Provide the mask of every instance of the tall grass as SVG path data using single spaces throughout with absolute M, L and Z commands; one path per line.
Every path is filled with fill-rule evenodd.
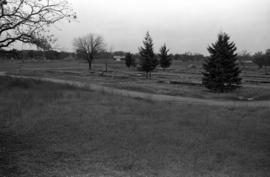
M 54 84 L 31 81 L 25 81 L 0 78 L 0 119 L 1 123 L 0 138 L 0 176 L 16 177 L 71 176 L 81 177 L 90 176 L 149 176 L 172 177 L 176 176 L 191 177 L 204 176 L 227 177 L 248 177 L 252 176 L 265 177 L 270 176 L 270 118 L 269 120 L 270 110 L 263 108 L 228 108 L 166 103 L 167 102 L 150 102 L 122 97 L 109 95 L 103 93 L 80 90 L 65 86 L 59 86 Z

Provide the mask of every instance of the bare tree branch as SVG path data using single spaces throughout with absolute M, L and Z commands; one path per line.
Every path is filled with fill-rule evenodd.
M 0 49 L 6 47 L 15 42 L 19 41 L 34 44 L 33 40 L 34 41 L 38 38 L 44 38 L 48 33 L 47 27 L 61 20 L 67 19 L 69 22 L 76 17 L 76 15 L 69 6 L 68 2 L 65 0 L 0 0 Z

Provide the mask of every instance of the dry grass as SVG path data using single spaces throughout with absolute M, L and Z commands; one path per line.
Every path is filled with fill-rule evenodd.
M 262 84 L 258 85 L 266 88 L 255 88 L 245 87 L 237 90 L 231 93 L 218 94 L 210 92 L 202 86 L 194 86 L 186 84 L 170 84 L 167 82 L 172 81 L 177 83 L 194 82 L 200 82 L 201 80 L 200 67 L 202 63 L 182 62 L 175 62 L 172 68 L 164 71 L 160 70 L 154 73 L 152 79 L 147 79 L 139 72 L 132 70 L 128 70 L 123 62 L 116 62 L 110 61 L 109 66 L 110 72 L 106 73 L 100 74 L 104 69 L 103 60 L 95 60 L 93 67 L 95 71 L 89 72 L 86 63 L 75 61 L 68 61 L 70 62 L 62 61 L 38 62 L 31 62 L 21 63 L 11 62 L 1 63 L 0 70 L 6 70 L 13 74 L 33 76 L 58 78 L 62 79 L 75 80 L 99 84 L 112 87 L 130 90 L 161 94 L 199 98 L 205 99 L 222 100 L 269 100 L 270 96 L 270 84 Z M 258 71 L 255 65 L 247 66 L 243 72 L 244 80 L 265 81 L 269 80 L 270 77 L 262 74 Z M 194 64 L 198 68 L 189 68 L 189 64 Z
M 1 78 L 0 83 L 0 148 L 0 176 L 15 177 L 50 177 L 57 176 L 74 177 L 107 176 L 125 176 L 196 177 L 265 177 L 270 176 L 270 146 L 269 142 L 270 136 L 270 109 L 260 108 L 255 109 L 245 108 L 240 109 L 179 104 L 172 104 L 161 102 L 150 102 L 109 95 L 102 93 L 79 90 L 70 87 L 32 81 L 20 81 L 11 79 Z

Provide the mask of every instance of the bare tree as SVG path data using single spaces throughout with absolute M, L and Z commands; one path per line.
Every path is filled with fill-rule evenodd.
M 79 52 L 81 56 L 88 61 L 89 66 L 89 70 L 93 69 L 92 68 L 92 62 L 98 53 L 105 51 L 105 45 L 103 37 L 98 35 L 90 34 L 86 35 L 86 36 L 78 38 L 75 39 L 73 44 L 78 54 Z
M 38 38 L 42 38 L 47 37 L 48 41 L 53 40 L 51 35 L 49 35 L 48 27 L 53 24 L 61 20 L 65 19 L 70 22 L 72 19 L 76 18 L 76 14 L 72 10 L 66 0 L 0 0 L 0 49 L 9 46 L 13 43 L 20 41 L 24 43 L 35 44 Z

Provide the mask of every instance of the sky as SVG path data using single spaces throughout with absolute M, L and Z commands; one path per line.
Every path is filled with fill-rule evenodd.
M 226 32 L 231 36 L 231 40 L 235 42 L 239 52 L 246 50 L 251 53 L 258 51 L 263 51 L 270 47 L 270 0 L 68 0 L 78 15 L 78 21 L 70 23 L 60 22 L 52 30 L 55 35 L 58 38 L 57 45 L 63 50 L 73 51 L 72 42 L 74 38 L 84 36 L 87 34 L 92 33 L 103 36 L 109 50 L 118 51 L 127 51 L 136 53 L 141 45 L 147 31 L 149 31 L 153 39 L 156 53 L 165 42 L 172 53 L 182 53 L 187 52 L 207 54 L 207 46 L 216 41 L 218 32 Z

